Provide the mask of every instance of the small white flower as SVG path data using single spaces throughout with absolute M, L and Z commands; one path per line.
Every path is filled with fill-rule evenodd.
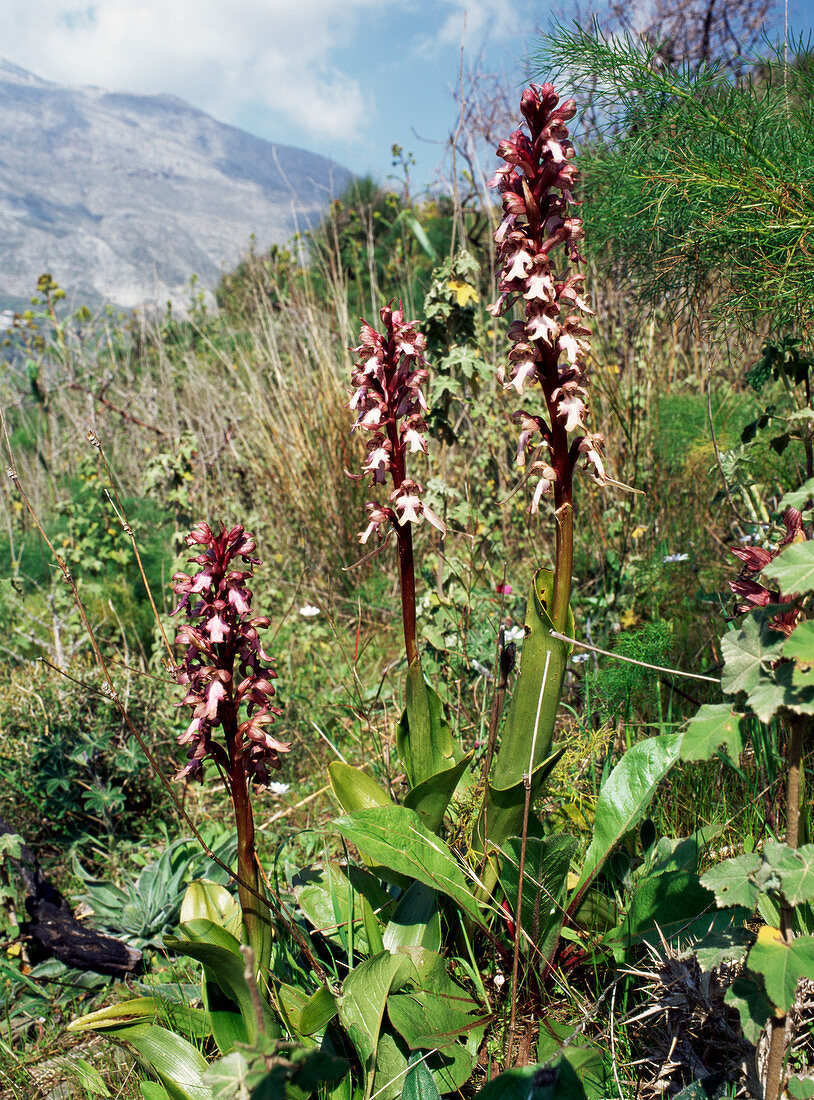
M 279 782 L 269 782 L 268 789 L 274 794 L 280 796 L 286 794 L 290 788 L 290 784 Z
M 571 662 L 575 664 L 581 664 L 587 662 L 589 659 L 589 654 L 585 652 L 576 654 L 571 657 Z
M 525 636 L 525 632 L 523 626 L 512 626 L 512 627 L 504 631 L 504 643 L 507 644 L 511 642 L 517 643 L 522 642 Z
M 754 535 L 748 533 L 743 535 L 738 538 L 738 542 L 744 544 L 751 542 L 754 538 Z
M 689 558 L 689 554 L 685 553 L 676 553 L 674 554 L 668 555 L 663 558 L 663 563 L 677 563 L 687 561 Z
M 498 990 L 505 984 L 506 979 L 502 972 L 499 971 L 494 974 L 493 983 Z
M 305 618 L 311 618 L 321 614 L 321 609 L 315 605 L 306 604 L 299 609 L 299 614 Z

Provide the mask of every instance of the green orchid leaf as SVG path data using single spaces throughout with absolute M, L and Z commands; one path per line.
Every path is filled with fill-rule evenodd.
M 180 924 L 199 919 L 205 919 L 225 928 L 235 936 L 242 919 L 239 903 L 222 884 L 206 880 L 200 879 L 191 883 L 184 894 L 180 914 Z
M 216 984 L 223 995 L 237 1007 L 243 1020 L 247 1037 L 251 1043 L 257 1035 L 257 1021 L 250 991 L 244 974 L 245 964 L 238 940 L 224 929 L 208 920 L 198 919 L 180 925 L 181 937 L 165 937 L 165 946 L 169 949 L 200 961 L 204 966 L 206 981 Z M 266 1026 L 274 1026 L 270 1016 Z
M 243 1017 L 231 997 L 227 996 L 205 970 L 205 975 L 202 990 L 204 1009 L 207 1015 L 211 1032 L 219 1051 L 223 1055 L 229 1054 L 234 1049 L 236 1044 L 249 1042 L 249 1034 Z
M 521 835 L 526 797 L 525 776 L 531 775 L 531 801 L 537 797 L 560 755 L 551 753 L 555 724 L 570 645 L 552 637 L 554 626 L 548 610 L 553 605 L 554 575 L 550 570 L 539 569 L 533 579 L 527 605 L 520 675 L 515 685 L 497 753 L 488 779 L 484 802 L 473 836 L 473 849 L 484 853 L 484 835 L 489 848 L 501 852 L 511 837 Z M 484 871 L 481 897 L 491 893 L 498 876 L 498 866 L 491 858 Z M 567 633 L 573 637 L 574 619 L 569 607 Z
M 313 1035 L 322 1031 L 338 1012 L 338 1007 L 335 996 L 326 987 L 316 991 L 308 1000 L 302 1008 L 299 1018 L 299 1030 L 302 1035 Z
M 570 646 L 550 636 L 555 627 L 547 609 L 553 604 L 554 574 L 550 570 L 540 569 L 536 573 L 530 590 L 526 614 L 521 671 L 514 689 L 498 752 L 489 779 L 491 788 L 506 791 L 516 787 L 527 774 L 536 772 L 542 762 L 549 757 L 557 710 Z M 569 608 L 567 632 L 573 638 L 574 620 Z
M 554 953 L 565 913 L 564 905 L 567 892 L 567 880 L 572 860 L 578 847 L 577 839 L 562 832 L 545 837 L 527 836 L 521 917 L 522 921 L 521 947 L 525 951 L 531 951 L 537 967 L 547 962 Z M 521 838 L 511 838 L 504 849 L 500 873 L 500 882 L 514 919 L 519 885 L 520 858 L 522 843 Z
M 416 812 L 404 806 L 390 805 L 357 812 L 338 819 L 334 825 L 344 838 L 366 852 L 377 862 L 399 874 L 412 878 L 451 898 L 466 914 L 479 923 L 481 919 L 480 911 L 465 878 L 461 867 L 443 840 L 428 831 L 421 822 Z
M 171 1100 L 169 1094 L 163 1086 L 155 1082 L 144 1081 L 140 1083 L 140 1089 L 143 1100 Z
M 684 732 L 681 747 L 681 759 L 686 761 L 709 760 L 723 747 L 732 760 L 737 762 L 743 746 L 743 739 L 740 726 L 742 716 L 734 711 L 728 704 L 704 704 L 689 722 Z
M 786 547 L 770 562 L 763 568 L 761 576 L 775 583 L 780 591 L 788 595 L 798 595 L 814 591 L 814 543 L 807 541 L 793 543 Z
M 417 812 L 424 825 L 429 831 L 434 833 L 438 831 L 443 821 L 444 814 L 461 778 L 475 753 L 471 751 L 451 767 L 426 779 L 410 790 L 404 800 L 404 804 Z
M 456 748 L 450 727 L 443 714 L 443 706 L 437 694 L 425 681 L 418 657 L 408 668 L 406 683 L 406 706 L 397 730 L 397 750 L 407 773 L 411 788 L 418 786 L 431 777 L 448 770 L 455 762 Z
M 353 906 L 354 939 L 362 950 L 374 953 L 377 945 L 367 942 L 370 918 L 374 912 L 390 912 L 395 904 L 392 898 L 384 891 L 375 877 L 363 868 L 331 861 L 324 867 L 300 871 L 294 876 L 293 885 L 297 902 L 311 925 L 333 943 L 343 947 L 349 922 L 351 902 Z M 370 910 L 366 915 L 365 902 Z
M 593 836 L 587 851 L 581 874 L 568 908 L 577 902 L 621 839 L 641 820 L 658 786 L 679 757 L 683 733 L 650 738 L 633 745 L 616 765 L 600 791 L 595 810 Z
M 139 1060 L 159 1081 L 171 1100 L 214 1100 L 211 1089 L 204 1077 L 208 1065 L 199 1050 L 177 1034 L 159 1026 L 139 1023 L 120 1029 L 106 1029 L 106 1035 L 124 1041 L 133 1048 Z
M 499 876 L 499 860 L 512 838 L 521 833 L 522 829 L 526 792 L 526 786 L 524 778 L 514 787 L 507 790 L 496 789 L 488 786 L 484 805 L 473 832 L 472 847 L 474 851 L 483 851 L 485 835 L 487 853 L 487 861 L 482 874 L 482 883 L 475 895 L 482 901 L 489 897 Z M 532 791 L 540 791 L 565 751 L 564 746 L 540 764 L 531 779 Z M 530 814 L 529 827 L 533 835 L 537 819 Z
M 752 913 L 755 909 L 760 891 L 755 878 L 761 865 L 761 856 L 757 853 L 748 853 L 735 858 L 724 860 L 704 874 L 701 879 L 701 885 L 714 893 L 716 903 L 720 908 L 738 905 Z
M 412 883 L 400 900 L 393 913 L 382 938 L 383 947 L 392 953 L 405 947 L 422 947 L 432 951 L 439 951 L 441 943 L 441 923 L 437 892 L 424 883 L 416 881 Z
M 763 925 L 747 958 L 748 970 L 762 977 L 767 996 L 775 1006 L 785 1013 L 794 1004 L 798 982 L 802 977 L 814 979 L 814 936 L 804 935 L 787 942 L 778 929 Z
M 392 987 L 398 984 L 402 973 L 406 973 L 409 966 L 408 957 L 385 952 L 361 963 L 352 970 L 343 983 L 341 994 L 337 1001 L 340 1020 L 356 1050 L 365 1072 L 365 1100 L 370 1097 L 376 1066 L 376 1052 L 386 1003 Z
M 162 1022 L 175 1031 L 179 1031 L 191 1038 L 205 1038 L 209 1033 L 209 1023 L 205 1012 L 185 1004 L 174 1003 L 154 997 L 140 997 L 111 1005 L 72 1021 L 67 1026 L 67 1030 L 75 1032 L 90 1030 L 102 1032 L 148 1022 Z
M 371 777 L 361 769 L 348 765 L 341 761 L 333 761 L 328 766 L 329 780 L 333 793 L 343 810 L 348 813 L 377 806 L 390 804 L 392 800 L 386 791 Z

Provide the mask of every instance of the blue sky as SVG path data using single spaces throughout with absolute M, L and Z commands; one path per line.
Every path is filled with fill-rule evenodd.
M 402 0 L 397 5 L 380 0 L 137 0 L 0 0 L 1 55 L 46 79 L 68 84 L 93 84 L 114 91 L 175 94 L 220 119 L 272 141 L 303 147 L 330 156 L 357 173 L 371 172 L 383 181 L 391 171 L 391 146 L 396 142 L 415 156 L 414 181 L 419 188 L 434 182 L 444 145 L 457 120 L 453 91 L 457 84 L 463 38 L 465 67 L 504 75 L 506 84 L 519 90 L 525 74 L 523 59 L 535 41 L 536 29 L 549 23 L 553 0 Z M 806 11 L 808 0 L 790 0 L 792 18 Z M 632 4 L 646 5 L 653 0 L 632 0 Z

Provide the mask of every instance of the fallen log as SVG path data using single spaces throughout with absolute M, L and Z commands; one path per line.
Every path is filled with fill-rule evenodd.
M 123 978 L 138 968 L 142 960 L 142 952 L 77 920 L 69 904 L 60 891 L 49 882 L 31 849 L 22 844 L 19 859 L 10 859 L 10 863 L 20 877 L 25 891 L 25 903 L 30 919 L 20 925 L 22 933 L 27 942 L 31 956 L 55 957 L 67 966 Z M 4 821 L 0 820 L 0 833 L 15 832 Z

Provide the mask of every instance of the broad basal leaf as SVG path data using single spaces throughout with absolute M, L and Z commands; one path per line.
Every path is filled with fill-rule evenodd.
M 537 967 L 546 962 L 554 952 L 565 913 L 565 900 L 570 866 L 578 845 L 577 839 L 563 833 L 556 833 L 542 838 L 531 836 L 527 838 L 522 905 L 522 948 L 531 951 Z M 512 913 L 516 912 L 516 901 L 518 897 L 521 838 L 513 838 L 506 843 L 500 873 L 500 881 Z
M 385 1006 L 392 987 L 397 984 L 401 974 L 409 969 L 408 957 L 385 952 L 359 964 L 348 975 L 343 984 L 341 996 L 337 1000 L 339 1016 L 358 1054 L 365 1071 L 366 1088 L 365 1097 L 370 1095 L 375 1067 L 375 1057 Z
M 659 784 L 679 757 L 683 733 L 651 738 L 638 743 L 628 750 L 613 770 L 601 790 L 596 804 L 593 837 L 588 849 L 582 871 L 571 903 L 583 894 L 585 889 L 623 836 L 635 827 L 645 812 Z
M 330 785 L 337 800 L 344 811 L 348 812 L 389 804 L 392 800 L 386 791 L 371 777 L 359 768 L 353 767 L 341 761 L 332 761 L 328 768 Z
M 390 805 L 360 811 L 338 819 L 334 825 L 344 838 L 354 844 L 383 866 L 421 882 L 454 900 L 465 913 L 480 923 L 480 912 L 460 866 L 443 840 L 428 831 L 422 824 L 416 812 L 404 806 Z

